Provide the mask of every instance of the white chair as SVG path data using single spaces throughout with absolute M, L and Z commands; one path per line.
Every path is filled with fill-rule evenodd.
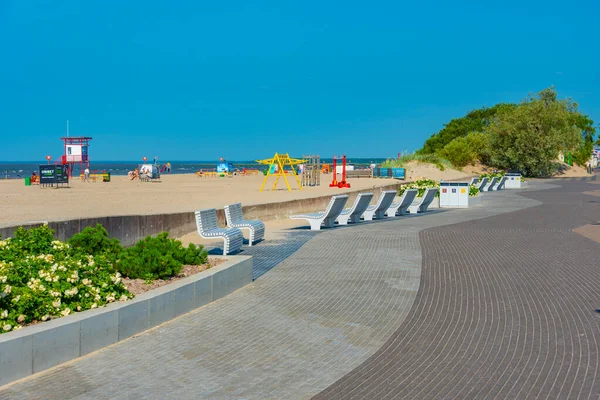
M 347 209 L 343 210 L 337 218 L 339 225 L 346 225 L 349 223 L 359 223 L 361 216 L 368 207 L 370 203 L 374 193 L 360 193 L 356 198 L 354 203 L 352 207 Z
M 241 249 L 243 242 L 243 235 L 240 229 L 234 228 L 222 228 L 218 226 L 216 211 L 215 209 L 206 209 L 195 212 L 197 227 L 197 231 L 200 237 L 207 239 L 224 239 L 223 254 L 224 255 L 237 252 Z
M 480 191 L 484 191 L 483 189 L 487 184 L 489 179 L 486 177 L 484 177 L 477 185 L 477 186 Z
M 332 196 L 332 197 L 325 211 L 316 213 L 308 214 L 294 215 L 290 216 L 290 219 L 306 219 L 310 224 L 311 230 L 319 230 L 322 224 L 326 227 L 330 228 L 334 227 L 335 221 L 342 211 L 344 206 L 348 199 L 348 195 L 341 195 L 337 196 Z
M 387 217 L 393 217 L 406 214 L 407 209 L 411 205 L 415 198 L 418 193 L 418 189 L 409 189 L 405 190 L 403 194 L 397 202 L 391 204 L 386 213 Z
M 433 201 L 438 191 L 438 188 L 427 188 L 421 200 L 414 204 L 409 207 L 409 211 L 411 214 L 415 214 L 419 212 L 426 212 L 429 206 Z
M 242 212 L 242 207 L 241 203 L 237 203 L 225 206 L 226 223 L 230 228 L 247 229 L 249 232 L 249 246 L 252 246 L 255 241 L 259 241 L 264 238 L 265 226 L 263 222 L 258 220 L 244 220 Z
M 495 190 L 504 190 L 505 188 L 505 183 L 507 178 L 504 176 L 503 176 L 498 183 L 495 188 Z
M 484 185 L 483 191 L 493 191 L 495 186 L 497 182 L 497 178 L 495 177 L 493 177 L 485 187 Z
M 378 200 L 377 204 L 368 207 L 363 214 L 364 221 L 369 221 L 374 219 L 381 219 L 385 217 L 385 213 L 392 203 L 396 195 L 397 191 L 383 191 L 380 196 Z
M 478 177 L 473 177 L 471 180 L 470 185 L 474 185 L 478 183 L 479 179 Z

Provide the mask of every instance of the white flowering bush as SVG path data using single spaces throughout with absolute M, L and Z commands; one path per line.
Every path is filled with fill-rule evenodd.
M 418 191 L 417 197 L 422 197 L 424 194 L 427 188 L 439 188 L 439 182 L 429 179 L 422 179 L 416 181 L 412 183 L 404 184 L 398 189 L 398 195 L 401 197 L 405 190 L 410 189 L 417 189 Z M 435 196 L 439 198 L 439 189 Z
M 68 244 L 53 239 L 53 231 L 45 226 L 28 230 L 21 228 L 15 232 L 15 237 L 0 241 L 0 334 L 19 329 L 26 325 L 68 315 L 74 312 L 97 308 L 116 301 L 124 301 L 134 297 L 124 285 L 120 273 L 115 271 L 109 259 L 73 252 Z

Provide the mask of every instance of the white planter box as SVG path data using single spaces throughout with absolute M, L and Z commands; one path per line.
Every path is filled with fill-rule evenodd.
M 479 194 L 478 196 L 469 196 L 469 207 L 483 206 L 483 195 Z

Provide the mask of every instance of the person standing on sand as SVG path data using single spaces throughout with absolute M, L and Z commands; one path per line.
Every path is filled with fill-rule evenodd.
M 86 169 L 84 171 L 84 182 L 89 182 L 89 178 L 90 172 L 88 167 L 86 167 Z

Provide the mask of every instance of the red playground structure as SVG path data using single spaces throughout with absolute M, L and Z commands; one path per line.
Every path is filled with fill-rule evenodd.
M 89 141 L 93 139 L 90 137 L 62 137 L 61 139 L 64 143 L 64 153 L 61 162 L 64 165 L 69 165 L 68 172 L 70 178 L 72 177 L 74 166 L 78 163 L 80 166 L 80 174 L 83 174 L 85 168 L 89 168 L 90 163 L 89 160 L 89 151 L 88 153 Z
M 333 174 L 332 183 L 328 186 L 332 187 L 345 188 L 350 188 L 350 184 L 346 182 L 346 155 L 342 155 L 342 157 L 333 156 Z M 342 177 L 341 181 L 337 182 L 337 160 L 342 159 Z

